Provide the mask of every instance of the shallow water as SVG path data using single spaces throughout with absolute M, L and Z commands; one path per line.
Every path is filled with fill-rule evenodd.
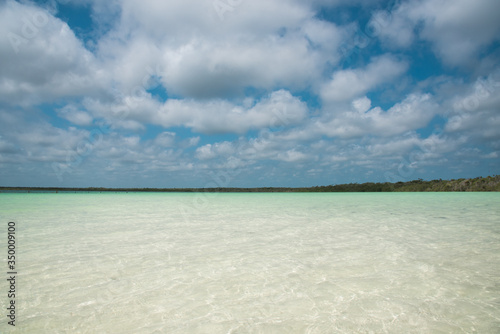
M 480 333 L 497 333 L 500 325 L 500 193 L 468 193 L 296 194 L 273 193 L 267 194 L 91 193 L 87 194 L 0 194 L 1 233 L 6 238 L 8 221 L 16 221 L 18 263 L 16 332 L 21 333 Z M 6 310 L 8 283 L 2 278 L 0 297 L 2 309 Z M 0 332 L 12 332 L 4 315 Z M 7 252 L 4 245 L 1 266 L 6 267 Z

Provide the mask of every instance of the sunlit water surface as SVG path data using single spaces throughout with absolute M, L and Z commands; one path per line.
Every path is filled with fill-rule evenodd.
M 5 240 L 8 220 L 17 223 L 18 281 L 16 333 L 476 333 L 499 333 L 500 322 L 500 193 L 274 194 L 150 194 L 144 193 L 60 194 L 0 194 L 0 216 Z M 7 281 L 2 279 L 0 297 L 2 309 L 6 308 Z M 12 332 L 4 314 L 0 332 Z M 2 266 L 6 267 L 6 249 L 2 248 Z

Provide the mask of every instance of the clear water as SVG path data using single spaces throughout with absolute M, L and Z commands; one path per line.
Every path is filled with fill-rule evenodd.
M 17 333 L 499 333 L 500 322 L 500 193 L 272 194 L 106 194 L 0 194 L 1 233 L 6 240 L 8 220 L 17 222 L 18 258 Z M 6 308 L 7 281 L 1 276 L 0 299 L 2 310 Z M 13 332 L 3 314 L 0 333 Z M 2 266 L 6 268 L 6 249 L 2 247 Z

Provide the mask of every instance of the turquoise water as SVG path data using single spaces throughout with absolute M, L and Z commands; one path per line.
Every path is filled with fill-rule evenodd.
M 475 333 L 497 333 L 500 325 L 500 193 L 313 194 L 261 194 L 91 193 L 87 194 L 0 194 L 0 233 L 7 239 L 7 221 L 16 221 L 18 263 L 16 333 Z M 7 281 L 1 276 L 0 301 L 3 311 L 7 306 Z M 13 332 L 3 315 L 0 332 Z M 6 267 L 7 249 L 3 244 L 0 266 Z M 7 278 L 6 269 L 0 271 Z

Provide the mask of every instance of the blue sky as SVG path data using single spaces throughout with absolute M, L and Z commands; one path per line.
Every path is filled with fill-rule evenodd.
M 61 0 L 19 1 L 7 0 L 0 4 L 0 186 L 209 187 L 309 186 L 356 182 L 377 182 L 486 176 L 500 173 L 500 21 L 498 0 L 422 0 L 418 1 L 276 0 L 192 0 L 186 1 L 136 0 Z

